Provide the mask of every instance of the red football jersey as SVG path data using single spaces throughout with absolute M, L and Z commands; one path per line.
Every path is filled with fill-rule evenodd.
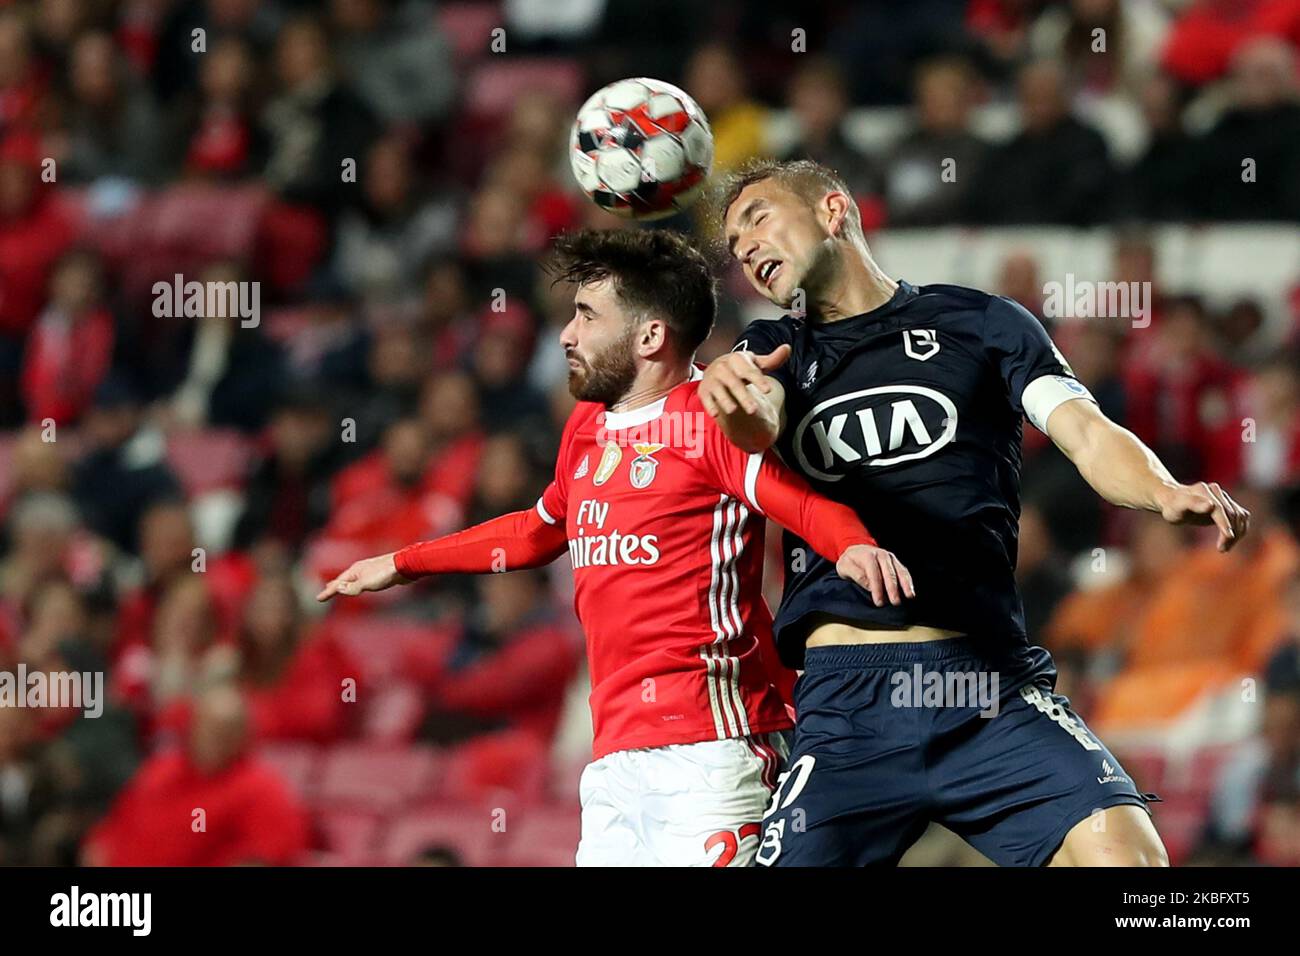
M 623 413 L 608 412 L 598 403 L 579 403 L 566 426 L 553 479 L 536 506 L 545 522 L 565 525 L 575 580 L 575 608 L 586 636 L 591 682 L 595 759 L 614 751 L 764 733 L 790 726 L 783 698 L 771 682 L 779 669 L 771 634 L 771 615 L 761 595 L 764 519 L 757 491 L 770 476 L 761 473 L 784 468 L 773 454 L 747 455 L 728 441 L 698 400 L 698 372 L 655 404 Z

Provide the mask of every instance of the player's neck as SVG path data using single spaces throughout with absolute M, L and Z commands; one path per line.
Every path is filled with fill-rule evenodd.
M 813 308 L 816 322 L 829 323 L 866 313 L 885 305 L 893 296 L 899 284 L 882 271 L 868 254 L 852 250 L 840 257 L 833 275 L 829 277 L 825 287 L 814 299 Z
M 666 365 L 657 363 L 646 366 L 638 375 L 631 386 L 618 401 L 607 406 L 607 411 L 618 413 L 630 411 L 653 403 L 661 399 L 673 389 L 690 379 L 692 365 L 689 361 L 682 365 Z

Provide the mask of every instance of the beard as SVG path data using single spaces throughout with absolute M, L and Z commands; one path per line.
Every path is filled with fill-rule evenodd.
M 569 354 L 582 364 L 580 369 L 570 369 L 568 379 L 569 390 L 575 399 L 600 403 L 607 406 L 614 404 L 623 398 L 631 388 L 636 376 L 636 368 L 632 345 L 637 328 L 630 324 L 627 332 L 617 341 L 608 346 L 589 361 L 574 351 Z

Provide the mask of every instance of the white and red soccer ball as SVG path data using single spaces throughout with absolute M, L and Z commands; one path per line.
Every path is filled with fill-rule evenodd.
M 570 137 L 570 160 L 574 175 L 583 191 L 598 205 L 619 216 L 642 220 L 663 218 L 685 209 L 702 193 L 713 160 L 713 135 L 703 111 L 684 91 L 668 83 L 648 78 L 622 79 L 603 88 L 590 97 L 578 112 Z

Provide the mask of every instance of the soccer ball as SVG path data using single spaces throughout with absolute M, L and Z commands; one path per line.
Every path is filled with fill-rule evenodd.
M 640 220 L 660 219 L 687 208 L 702 193 L 713 159 L 713 135 L 703 111 L 683 90 L 664 82 L 647 78 L 633 78 L 614 82 L 592 95 L 578 112 L 570 137 L 570 162 L 579 186 L 596 204 L 617 215 Z

